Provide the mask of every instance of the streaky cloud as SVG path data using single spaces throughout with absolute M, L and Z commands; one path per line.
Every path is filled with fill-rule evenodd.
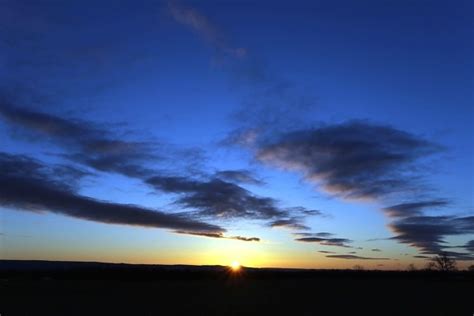
M 204 233 L 222 233 L 226 230 L 218 226 L 193 219 L 181 214 L 171 214 L 130 204 L 120 204 L 95 199 L 77 194 L 71 186 L 62 179 L 51 174 L 50 168 L 37 161 L 25 156 L 0 153 L 0 206 L 26 211 L 41 212 L 46 211 L 86 220 L 108 224 L 115 224 L 188 231 Z
M 392 260 L 389 258 L 371 257 L 366 257 L 354 255 L 328 255 L 325 257 L 330 258 L 344 259 L 351 260 Z
M 175 203 L 183 207 L 195 210 L 202 216 L 221 219 L 238 218 L 259 219 L 277 221 L 281 221 L 302 216 L 307 209 L 302 207 L 286 208 L 279 206 L 279 201 L 271 198 L 258 196 L 235 183 L 226 181 L 219 178 L 194 179 L 189 177 L 175 176 L 157 176 L 149 177 L 145 182 L 157 190 L 178 195 L 177 196 Z M 291 222 L 296 225 L 297 220 L 293 219 Z M 276 222 L 276 224 L 283 224 L 283 222 Z
M 115 173 L 138 179 L 158 190 L 178 195 L 175 204 L 187 208 L 198 210 L 200 216 L 205 216 L 217 218 L 249 218 L 278 220 L 303 216 L 322 215 L 320 211 L 307 209 L 302 207 L 285 208 L 278 206 L 279 202 L 274 199 L 256 196 L 238 184 L 242 182 L 261 184 L 251 173 L 245 170 L 227 170 L 219 171 L 212 175 L 203 174 L 200 180 L 187 176 L 171 176 L 163 175 L 164 171 L 158 171 L 146 166 L 150 163 L 163 162 L 168 154 L 174 157 L 175 153 L 168 153 L 165 144 L 160 144 L 160 150 L 156 148 L 158 144 L 150 142 L 139 142 L 123 140 L 107 130 L 87 121 L 68 118 L 23 108 L 1 105 L 0 110 L 0 115 L 6 122 L 14 127 L 19 127 L 35 136 L 47 136 L 42 138 L 34 137 L 40 141 L 47 140 L 59 145 L 66 152 L 60 156 L 74 162 L 90 168 L 96 171 Z M 195 157 L 194 152 L 187 152 L 178 157 Z
M 255 177 L 250 171 L 246 170 L 223 170 L 215 173 L 215 176 L 220 179 L 241 184 L 263 185 L 265 182 Z
M 180 231 L 175 231 L 176 233 L 189 235 L 205 237 L 213 238 L 232 239 L 242 241 L 247 241 L 251 242 L 252 241 L 259 242 L 260 238 L 256 237 L 252 237 L 234 236 L 226 236 L 221 232 L 214 233 L 212 232 L 202 232 L 190 231 L 186 231 L 178 230 Z
M 463 247 L 464 248 L 468 251 L 474 254 L 474 240 L 471 240 L 467 242 Z
M 343 247 L 348 248 L 352 248 L 352 246 L 346 244 L 353 242 L 352 240 L 344 238 L 332 238 L 312 237 L 301 237 L 303 238 L 298 238 L 294 240 L 301 242 L 314 243 L 319 243 L 320 245 L 333 246 Z
M 151 169 L 144 167 L 145 163 L 161 159 L 155 152 L 156 144 L 149 142 L 126 141 L 93 123 L 87 121 L 63 117 L 29 109 L 5 105 L 0 105 L 0 116 L 14 128 L 21 127 L 24 132 L 30 133 L 34 136 L 43 136 L 40 138 L 36 137 L 32 139 L 43 141 L 50 141 L 68 151 L 61 156 L 72 161 L 77 162 L 99 171 L 113 172 L 132 177 L 142 177 L 151 173 Z
M 413 170 L 419 160 L 428 156 L 440 150 L 439 146 L 413 135 L 389 126 L 372 124 L 365 121 L 349 121 L 344 123 L 294 131 L 261 141 L 257 147 L 255 156 L 261 162 L 301 173 L 306 180 L 319 185 L 326 191 L 337 196 L 354 199 L 378 199 L 391 194 L 405 192 L 414 189 L 416 174 Z
M 402 217 L 406 217 L 413 216 L 422 215 L 422 211 L 427 208 L 437 208 L 447 206 L 449 203 L 449 201 L 442 199 L 435 199 L 437 200 L 419 201 L 415 202 L 403 203 L 384 208 L 383 207 L 383 211 L 390 217 L 395 217 L 393 218 Z
M 277 227 L 286 228 L 297 230 L 310 230 L 310 227 L 306 226 L 307 225 L 302 224 L 300 220 L 296 218 L 292 218 L 288 219 L 281 219 L 273 221 L 269 224 L 270 227 L 277 228 Z
M 399 219 L 389 224 L 389 228 L 396 234 L 391 239 L 419 248 L 422 254 L 438 254 L 444 252 L 459 259 L 474 259 L 473 257 L 466 253 L 450 252 L 445 251 L 444 248 L 447 248 L 445 238 L 449 236 L 474 234 L 474 216 L 461 217 L 451 216 L 413 216 Z
M 168 2 L 168 7 L 172 17 L 179 23 L 185 25 L 195 32 L 216 49 L 219 54 L 226 56 L 230 56 L 234 58 L 243 58 L 247 53 L 247 49 L 240 47 L 234 47 L 230 45 L 228 37 L 224 35 L 224 32 L 206 16 L 194 8 L 183 5 L 178 1 L 172 0 Z

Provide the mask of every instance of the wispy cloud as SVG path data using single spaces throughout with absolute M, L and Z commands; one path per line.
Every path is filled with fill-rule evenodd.
M 447 216 L 413 216 L 399 219 L 389 224 L 390 229 L 396 234 L 392 239 L 419 248 L 422 254 L 437 254 L 442 252 L 446 252 L 460 259 L 474 259 L 474 257 L 466 253 L 453 252 L 444 250 L 446 244 L 445 237 L 452 236 L 470 234 L 474 234 L 474 216 L 463 217 Z
M 216 177 L 224 180 L 241 184 L 264 185 L 265 183 L 263 180 L 259 179 L 252 174 L 253 173 L 248 170 L 223 170 L 215 173 Z
M 280 136 L 273 140 L 265 141 L 257 148 L 256 157 L 259 161 L 282 168 L 298 172 L 307 180 L 322 186 L 329 193 L 346 198 L 358 199 L 363 198 L 381 198 L 390 194 L 412 190 L 415 177 L 413 169 L 418 159 L 423 158 L 439 150 L 438 146 L 408 133 L 388 126 L 372 124 L 364 121 L 351 121 L 345 123 L 291 132 Z
M 67 151 L 63 156 L 69 160 L 80 163 L 99 171 L 112 172 L 134 177 L 142 177 L 151 173 L 150 169 L 144 166 L 151 161 L 159 161 L 161 157 L 156 152 L 157 144 L 150 142 L 125 141 L 118 135 L 114 135 L 106 129 L 88 121 L 62 117 L 46 113 L 8 105 L 0 105 L 0 116 L 15 129 L 22 128 L 21 132 L 31 135 L 30 140 L 37 141 L 47 141 L 58 145 Z M 40 140 L 37 136 L 41 136 Z
M 235 47 L 231 45 L 228 36 L 225 35 L 222 29 L 213 22 L 205 15 L 200 12 L 196 9 L 189 6 L 186 6 L 176 0 L 168 1 L 168 7 L 172 17 L 178 22 L 188 27 L 195 32 L 215 49 L 218 54 L 226 56 L 230 56 L 236 58 L 242 58 L 247 54 L 247 50 L 242 47 Z
M 301 224 L 299 217 L 307 216 L 306 212 L 311 210 L 301 207 L 281 207 L 279 201 L 271 198 L 258 196 L 237 184 L 213 177 L 204 179 L 197 179 L 189 177 L 175 176 L 153 176 L 146 180 L 147 183 L 159 191 L 176 194 L 177 196 L 175 203 L 183 207 L 197 211 L 199 215 L 213 218 L 226 219 L 234 218 L 245 219 L 254 219 L 269 220 L 278 226 L 278 224 Z
M 167 213 L 130 204 L 122 204 L 103 201 L 80 195 L 59 175 L 55 175 L 49 167 L 37 161 L 25 156 L 0 153 L 0 202 L 1 206 L 22 210 L 39 212 L 44 211 L 107 224 L 116 224 L 167 229 L 192 232 L 220 234 L 226 231 L 221 227 L 190 218 L 188 215 Z
M 328 255 L 325 257 L 330 258 L 344 259 L 351 260 L 390 260 L 390 258 L 372 257 L 366 257 L 354 255 Z
M 346 244 L 354 242 L 352 240 L 344 238 L 332 238 L 312 237 L 301 237 L 303 238 L 298 238 L 294 240 L 301 242 L 313 243 L 317 243 L 321 245 L 331 246 L 335 246 L 348 248 L 352 248 L 352 246 Z
M 298 228 L 303 228 L 303 218 L 307 216 L 321 215 L 321 211 L 308 209 L 301 207 L 279 207 L 280 202 L 274 199 L 257 196 L 238 184 L 243 183 L 263 184 L 247 170 L 228 170 L 218 171 L 210 175 L 201 170 L 201 178 L 187 176 L 167 176 L 173 171 L 167 170 L 158 170 L 149 165 L 176 161 L 175 157 L 180 157 L 179 161 L 185 161 L 194 155 L 185 154 L 178 150 L 168 150 L 166 144 L 151 142 L 142 142 L 123 140 L 121 135 L 114 134 L 96 124 L 89 122 L 16 107 L 2 105 L 0 109 L 0 117 L 13 128 L 41 137 L 31 137 L 33 141 L 52 142 L 64 151 L 60 156 L 74 162 L 98 171 L 121 174 L 133 178 L 137 178 L 157 190 L 176 195 L 175 205 L 188 209 L 197 210 L 199 216 L 206 216 L 213 219 L 242 218 L 265 219 L 274 221 L 283 220 L 291 220 L 294 225 L 299 224 Z M 284 222 L 275 222 L 276 226 L 281 226 Z M 172 165 L 176 170 L 178 165 Z
M 450 201 L 439 199 L 436 200 L 421 201 L 406 203 L 399 204 L 384 208 L 383 207 L 383 211 L 390 217 L 402 217 L 417 216 L 422 215 L 422 211 L 427 208 L 435 208 L 444 207 L 448 205 Z
M 274 228 L 278 227 L 287 228 L 295 230 L 310 230 L 310 227 L 306 226 L 300 222 L 302 221 L 297 218 L 291 218 L 289 219 L 282 219 L 276 220 L 270 223 L 269 226 Z
M 203 232 L 183 231 L 176 231 L 176 233 L 189 235 L 205 237 L 213 238 L 232 239 L 242 241 L 252 241 L 259 242 L 260 238 L 256 237 L 252 237 L 234 236 L 226 236 L 222 233 L 211 233 Z

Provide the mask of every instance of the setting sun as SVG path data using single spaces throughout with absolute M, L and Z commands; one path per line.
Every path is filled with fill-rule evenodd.
M 234 261 L 231 263 L 231 267 L 233 271 L 237 271 L 240 270 L 241 266 L 239 262 L 238 261 Z

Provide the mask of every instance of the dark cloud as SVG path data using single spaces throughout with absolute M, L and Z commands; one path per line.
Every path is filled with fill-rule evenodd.
M 415 255 L 412 257 L 416 258 L 423 259 L 430 259 L 431 257 L 423 255 Z
M 391 238 L 371 238 L 369 239 L 365 240 L 369 242 L 376 241 L 384 240 L 388 240 Z
M 280 217 L 286 215 L 285 211 L 277 207 L 276 201 L 270 198 L 257 197 L 247 190 L 233 183 L 224 181 L 216 178 L 202 181 L 183 177 L 177 177 L 155 176 L 145 181 L 158 190 L 181 195 L 176 202 L 184 207 L 199 210 L 200 214 L 208 216 L 227 218 L 233 217 L 246 218 L 267 219 Z
M 416 247 L 421 250 L 422 254 L 437 254 L 442 252 L 446 242 L 445 239 L 448 236 L 470 234 L 474 234 L 474 216 L 463 217 L 445 216 L 414 216 L 400 219 L 388 225 L 395 234 L 391 239 Z M 458 258 L 463 258 L 468 254 L 451 252 L 449 253 Z
M 346 259 L 351 260 L 355 259 L 362 260 L 390 260 L 390 258 L 381 258 L 369 257 L 365 257 L 354 255 L 328 255 L 325 257 L 330 258 Z
M 194 179 L 190 177 L 178 176 L 164 176 L 146 165 L 150 163 L 162 162 L 168 153 L 160 148 L 160 155 L 157 155 L 157 144 L 148 142 L 137 142 L 121 140 L 119 135 L 113 135 L 105 129 L 86 121 L 71 119 L 25 109 L 6 106 L 0 106 L 0 116 L 13 127 L 20 127 L 29 132 L 41 137 L 41 141 L 48 140 L 60 145 L 67 153 L 60 155 L 68 159 L 99 171 L 116 173 L 140 179 L 157 190 L 179 195 L 175 203 L 180 206 L 197 210 L 199 215 L 220 218 L 246 218 L 284 220 L 291 220 L 295 229 L 305 228 L 300 217 L 305 216 L 322 215 L 320 211 L 307 209 L 302 207 L 284 208 L 278 206 L 278 201 L 270 198 L 256 196 L 235 182 L 258 183 L 257 179 L 249 172 L 244 170 L 224 170 L 213 176 L 202 175 L 203 179 Z M 191 152 L 179 156 L 187 157 L 196 155 Z M 281 226 L 283 222 L 275 222 L 275 226 Z M 163 143 L 160 147 L 167 147 Z
M 78 195 L 70 185 L 53 172 L 54 168 L 50 168 L 28 157 L 24 156 L 0 153 L 0 204 L 5 207 L 28 211 L 40 212 L 45 211 L 102 223 L 141 226 L 193 232 L 220 234 L 226 230 L 221 227 L 196 220 L 181 214 L 170 214 L 134 205 L 112 203 Z
M 215 218 L 243 218 L 273 220 L 285 220 L 293 218 L 293 215 L 301 215 L 301 212 L 307 209 L 299 207 L 293 208 L 285 208 L 279 207 L 277 200 L 270 198 L 256 196 L 249 191 L 234 183 L 215 178 L 200 180 L 187 177 L 167 176 L 154 176 L 145 181 L 157 190 L 178 195 L 175 203 L 186 208 L 194 209 L 202 216 L 207 216 Z
M 352 248 L 351 246 L 347 245 L 347 243 L 351 243 L 352 241 L 353 240 L 342 238 L 332 238 L 312 237 L 301 237 L 303 238 L 299 238 L 295 239 L 296 241 L 314 243 L 319 243 L 320 245 L 333 246 Z
M 327 232 L 317 232 L 319 233 L 314 233 L 315 236 L 322 237 L 329 237 L 334 235 L 334 234 Z
M 230 239 L 234 239 L 244 241 L 258 241 L 256 242 L 260 241 L 260 238 L 256 237 L 247 237 L 237 236 L 234 236 L 230 237 Z
M 467 242 L 463 247 L 468 251 L 472 253 L 474 253 L 474 240 L 471 240 Z
M 376 252 L 381 252 L 381 250 L 377 248 L 373 248 L 372 250 L 371 248 L 371 251 Z
M 219 171 L 215 173 L 215 176 L 220 179 L 241 184 L 245 184 L 262 185 L 265 183 L 261 180 L 256 178 L 250 171 L 246 170 L 222 170 L 224 171 Z
M 296 230 L 308 230 L 311 228 L 307 226 L 303 224 L 302 224 L 300 220 L 296 218 L 291 218 L 289 219 L 281 219 L 273 221 L 269 224 L 272 227 L 279 227 L 288 228 Z
M 219 232 L 214 233 L 210 232 L 202 232 L 188 231 L 184 231 L 178 230 L 180 231 L 175 231 L 176 233 L 190 235 L 205 237 L 215 238 L 232 239 L 243 241 L 254 241 L 259 242 L 260 238 L 256 237 L 252 237 L 234 236 L 225 236 L 223 233 Z
M 436 200 L 423 201 L 406 203 L 394 205 L 389 207 L 383 208 L 383 211 L 390 217 L 404 217 L 417 216 L 422 215 L 422 211 L 427 208 L 434 208 L 446 206 L 450 203 L 447 200 L 440 199 Z
M 43 142 L 48 141 L 54 143 L 65 151 L 60 156 L 98 171 L 121 174 L 130 177 L 142 179 L 147 178 L 156 172 L 155 167 L 158 163 L 161 167 L 170 166 L 175 169 L 186 170 L 191 165 L 196 166 L 205 160 L 203 152 L 198 148 L 179 148 L 162 142 L 150 141 L 138 141 L 126 140 L 129 133 L 111 125 L 104 126 L 88 121 L 65 117 L 27 109 L 0 104 L 0 117 L 15 130 L 21 128 L 21 132 L 27 135 L 29 140 L 36 142 Z M 110 131 L 115 129 L 115 133 Z
M 307 216 L 317 216 L 330 217 L 330 215 L 328 215 L 319 210 L 306 209 L 301 207 L 299 207 L 299 211 L 303 214 Z M 296 208 L 292 208 L 295 209 L 296 211 Z
M 31 140 L 50 141 L 68 150 L 63 156 L 69 159 L 100 171 L 120 173 L 132 177 L 142 177 L 150 174 L 151 170 L 143 166 L 149 162 L 159 160 L 159 156 L 154 154 L 156 145 L 150 142 L 138 142 L 121 140 L 119 135 L 113 135 L 107 130 L 87 121 L 66 118 L 41 112 L 15 107 L 0 105 L 0 116 L 14 128 L 20 127 L 31 136 Z
M 301 237 L 327 237 L 334 236 L 334 234 L 327 232 L 310 233 L 308 232 L 295 232 L 297 233 L 293 233 L 293 235 Z
M 402 192 L 412 187 L 415 174 L 414 170 L 417 160 L 439 150 L 438 146 L 408 133 L 388 126 L 371 124 L 363 121 L 350 121 L 344 123 L 286 133 L 275 139 L 263 141 L 258 145 L 256 156 L 258 160 L 286 169 L 301 172 L 307 180 L 321 184 L 325 190 L 336 195 L 348 198 L 379 198 L 395 192 Z
M 336 252 L 329 251 L 321 250 L 317 252 L 319 252 L 325 254 L 332 254 Z
M 293 234 L 294 236 L 303 237 L 309 237 L 314 236 L 313 233 L 303 232 L 294 232 Z

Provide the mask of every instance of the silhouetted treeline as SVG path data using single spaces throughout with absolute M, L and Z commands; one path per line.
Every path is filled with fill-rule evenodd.
M 351 269 L 343 270 L 315 269 L 253 268 L 242 267 L 240 271 L 236 272 L 225 266 L 162 265 L 128 264 L 119 264 L 92 262 L 69 262 L 1 260 L 0 265 L 0 279 L 43 279 L 74 280 L 78 279 L 89 280 L 164 280 L 241 279 L 292 279 L 333 278 L 370 279 L 421 279 L 452 278 L 459 280 L 474 281 L 474 271 L 460 271 L 442 272 L 430 270 L 400 271 L 365 270 L 355 270 Z

